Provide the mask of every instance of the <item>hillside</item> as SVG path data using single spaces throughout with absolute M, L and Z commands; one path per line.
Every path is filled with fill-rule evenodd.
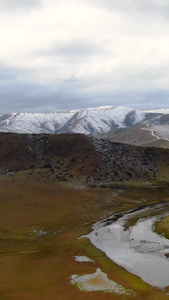
M 14 176 L 21 173 L 26 172 L 27 176 L 37 175 L 42 180 L 53 180 L 73 182 L 78 181 L 87 186 L 110 187 L 120 183 L 124 183 L 133 180 L 142 180 L 148 183 L 169 182 L 166 174 L 169 170 L 169 150 L 146 147 L 138 147 L 130 145 L 112 142 L 79 134 L 72 134 L 48 135 L 44 134 L 36 135 L 24 134 L 0 133 L 0 171 L 1 175 L 10 176 Z
M 116 142 L 129 144 L 139 146 L 145 146 L 156 147 L 169 148 L 169 140 L 165 138 L 160 138 L 156 132 L 146 129 L 150 127 L 145 126 L 145 124 L 140 124 L 127 128 L 123 128 L 111 130 L 110 132 L 99 134 L 94 135 L 98 138 Z M 160 125 L 159 128 L 160 130 Z
M 13 113 L 4 115 L 0 115 L 0 132 L 24 133 L 37 134 L 46 133 L 44 134 L 79 133 L 87 135 L 92 135 L 97 137 L 114 141 L 136 145 L 163 147 L 169 147 L 169 109 L 153 110 L 136 110 L 131 108 L 120 106 L 115 107 L 111 106 L 104 106 L 100 107 L 80 110 L 61 111 L 53 113 Z
M 15 134 L 0 134 L 0 170 L 1 174 L 12 174 L 22 171 L 29 170 L 30 175 L 37 170 L 39 170 L 39 176 L 43 178 L 51 178 L 65 181 L 77 175 L 80 176 L 90 176 L 92 175 L 97 164 L 97 154 L 93 146 L 88 141 L 84 135 L 48 135 L 44 134 L 38 135 Z

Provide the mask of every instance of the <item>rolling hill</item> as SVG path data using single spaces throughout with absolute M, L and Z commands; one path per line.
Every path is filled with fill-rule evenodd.
M 95 138 L 80 134 L 61 134 L 57 135 L 37 134 L 26 134 L 0 133 L 0 174 L 4 176 L 15 176 L 19 174 L 25 174 L 29 177 L 35 175 L 41 180 L 48 180 L 65 181 L 75 183 L 79 183 L 89 187 L 113 187 L 120 183 L 124 184 L 127 182 L 135 180 L 143 181 L 147 184 L 168 184 L 169 179 L 167 174 L 169 173 L 169 150 L 152 147 L 139 147 L 131 145 L 113 142 Z

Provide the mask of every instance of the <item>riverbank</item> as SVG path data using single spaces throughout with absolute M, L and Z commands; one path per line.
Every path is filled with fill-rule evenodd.
M 91 243 L 106 254 L 107 257 L 128 271 L 140 277 L 144 281 L 151 285 L 161 289 L 163 289 L 169 286 L 169 262 L 167 258 L 169 251 L 169 240 L 163 237 L 159 236 L 153 231 L 153 227 L 157 220 L 164 215 L 169 214 L 169 204 L 167 202 L 151 205 L 143 208 L 130 210 L 120 214 L 116 214 L 106 220 L 99 222 L 94 225 L 94 230 L 89 234 L 86 237 L 90 239 Z M 126 222 L 131 218 L 138 219 L 134 226 L 129 226 L 126 230 Z

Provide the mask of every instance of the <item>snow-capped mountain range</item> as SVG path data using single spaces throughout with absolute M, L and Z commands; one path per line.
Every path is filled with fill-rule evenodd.
M 109 132 L 114 129 L 123 128 L 130 128 L 137 124 L 142 124 L 144 130 L 148 130 L 159 138 L 169 139 L 169 109 L 141 110 L 136 110 L 131 108 L 120 106 L 112 107 L 114 106 L 103 106 L 101 107 L 84 109 L 82 110 L 73 110 L 51 113 L 20 113 L 0 114 L 0 132 L 30 133 L 46 133 L 50 134 L 55 133 L 82 133 L 88 135 L 99 134 Z

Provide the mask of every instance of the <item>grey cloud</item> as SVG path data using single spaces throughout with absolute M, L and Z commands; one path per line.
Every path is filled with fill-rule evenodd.
M 105 98 L 107 100 L 106 105 L 114 105 L 116 106 L 121 105 L 134 108 L 137 109 L 142 109 L 163 108 L 168 108 L 169 106 L 168 102 L 169 96 L 169 91 L 167 90 L 139 90 L 135 91 L 125 90 L 121 89 L 123 90 L 113 91 L 104 91 L 100 94 L 99 101 L 99 102 L 101 106 Z
M 168 107 L 169 91 L 167 90 L 144 90 L 130 91 L 132 90 L 122 88 L 117 90 L 109 89 L 105 88 L 100 91 L 96 89 L 90 91 L 84 82 L 80 80 L 68 80 L 60 81 L 45 86 L 28 83 L 24 83 L 11 81 L 7 84 L 3 84 L 0 80 L 0 106 L 1 108 L 0 113 L 17 112 L 52 112 L 60 110 L 73 109 L 78 109 L 103 105 L 120 105 L 144 109 L 149 108 Z
M 73 55 L 77 56 L 78 55 L 83 56 L 95 54 L 100 52 L 100 49 L 96 46 L 95 45 L 88 42 L 81 41 L 73 41 L 69 43 L 68 43 L 58 46 L 58 49 L 56 46 L 56 53 L 68 55 L 72 56 Z
M 146 64 L 141 66 L 141 65 L 134 66 L 132 69 L 132 63 L 129 70 L 129 66 L 124 66 L 120 68 L 119 69 L 119 75 L 121 78 L 125 77 L 128 82 L 133 80 L 133 81 L 137 80 L 141 80 L 145 82 L 145 84 L 151 81 L 159 81 L 159 83 L 162 78 L 166 78 L 168 77 L 169 65 L 167 64 L 162 64 L 159 66 L 157 66 L 147 67 Z
M 43 1 L 41 0 L 0 0 L 0 7 L 1 11 L 11 12 L 21 10 L 26 10 L 34 8 L 38 8 L 43 5 Z
M 100 6 L 107 9 L 110 9 L 123 12 L 127 12 L 150 13 L 155 13 L 158 15 L 165 15 L 169 13 L 169 4 L 168 0 L 164 1 L 144 0 L 127 0 L 123 1 L 115 0 L 105 0 L 107 1 L 101 0 L 95 0 L 93 1 L 92 1 L 92 4 L 95 4 L 96 6 Z M 86 2 L 91 3 L 91 2 L 90 0 L 85 0 Z
M 99 55 L 103 54 L 104 50 L 103 49 L 103 45 L 102 47 L 96 43 L 90 42 L 92 41 L 78 40 L 74 40 L 66 43 L 58 43 L 54 45 L 50 48 L 52 49 L 44 50 L 42 50 L 39 54 L 47 56 L 67 56 L 70 61 L 71 57 L 72 59 L 76 59 L 89 57 L 95 55 Z
M 74 78 L 68 78 L 64 80 L 57 80 L 51 84 L 45 85 L 40 85 L 30 82 L 29 78 L 30 74 L 25 70 L 18 70 L 7 68 L 1 65 L 0 72 L 0 113 L 17 112 L 49 112 L 70 109 L 78 109 L 90 107 L 94 107 L 104 105 L 120 105 L 143 109 L 150 108 L 168 107 L 169 90 L 153 88 L 148 87 L 148 85 L 140 89 L 139 88 L 131 89 L 133 83 L 128 79 L 129 83 L 120 87 L 115 89 L 110 83 L 107 87 L 105 84 L 105 80 L 98 82 L 98 78 L 87 80 L 82 80 Z M 140 77 L 147 71 L 143 72 L 143 70 L 136 73 L 133 79 L 134 83 L 135 76 Z M 146 76 L 145 80 L 151 80 L 152 76 L 150 71 L 150 78 Z
M 26 70 L 20 70 L 12 68 L 6 67 L 1 64 L 0 65 L 0 82 L 2 82 L 3 80 L 3 82 L 7 81 L 8 82 L 12 80 L 16 80 L 15 81 L 19 79 L 19 78 L 23 78 L 28 75 L 26 75 Z
M 60 110 L 71 109 L 75 109 L 82 106 L 87 101 L 82 94 L 76 91 L 77 84 L 79 86 L 78 80 L 69 79 L 62 81 L 60 80 L 51 85 L 41 85 L 35 84 L 28 82 L 22 82 L 9 79 L 10 80 L 0 80 L 0 113 L 17 112 L 50 112 Z

